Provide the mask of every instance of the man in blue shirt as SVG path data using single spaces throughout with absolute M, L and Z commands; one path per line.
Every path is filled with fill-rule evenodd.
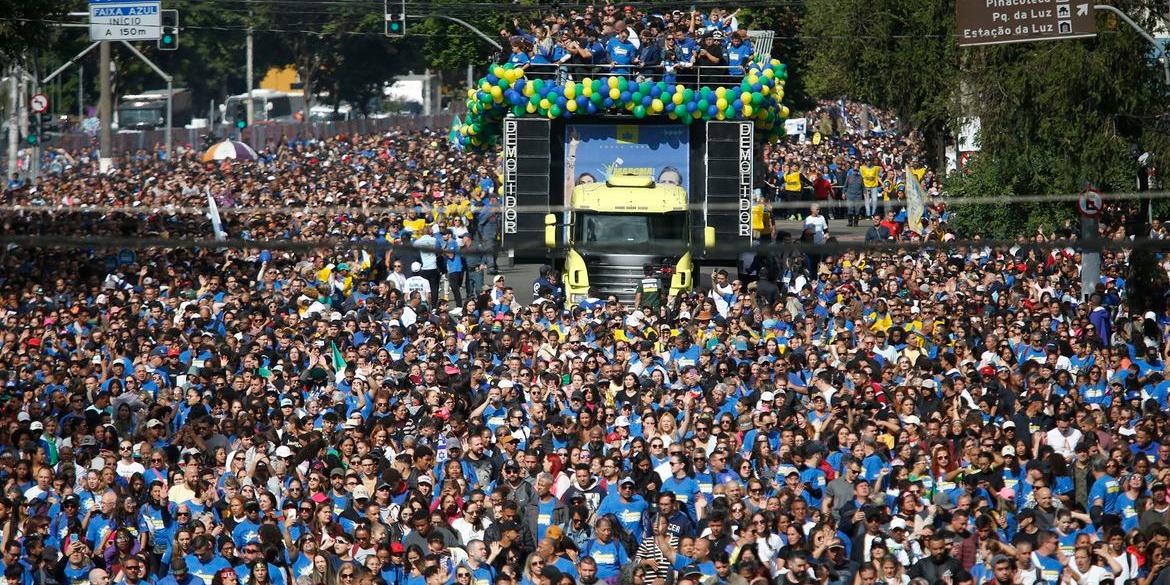
M 643 534 L 642 518 L 649 506 L 646 501 L 634 491 L 635 483 L 632 477 L 627 476 L 619 480 L 617 495 L 608 495 L 601 503 L 597 511 L 597 517 L 613 514 L 626 532 L 637 537 Z
M 730 44 L 726 49 L 725 53 L 730 75 L 743 76 L 745 71 L 744 67 L 750 60 L 753 50 L 750 44 L 744 40 L 745 33 L 741 30 L 731 34 Z
M 632 70 L 629 66 L 634 60 L 637 54 L 637 48 L 629 40 L 629 32 L 628 29 L 619 32 L 616 37 L 610 39 L 606 46 L 606 50 L 614 66 L 612 70 L 614 74 L 629 74 Z

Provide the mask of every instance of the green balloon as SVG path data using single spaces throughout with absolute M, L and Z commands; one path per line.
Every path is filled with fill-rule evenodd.
M 639 92 L 644 95 L 648 95 L 651 87 L 651 83 L 647 81 L 644 81 L 639 84 Z
M 689 88 L 684 89 L 684 102 L 689 102 L 694 101 L 695 92 Z
M 514 106 L 513 109 L 513 114 L 517 116 L 523 116 L 526 112 L 525 108 L 522 106 Z
M 623 77 L 618 78 L 618 89 L 621 91 L 625 91 L 628 89 L 629 85 L 628 81 Z
M 692 118 L 689 113 L 684 110 L 678 114 L 678 119 L 684 124 L 689 124 L 692 122 Z
M 593 93 L 596 94 L 601 90 L 602 86 L 602 82 L 598 79 L 594 79 L 591 83 Z
M 644 95 L 640 92 L 634 92 L 631 96 L 631 103 L 640 104 Z
M 729 119 L 733 119 L 737 116 L 734 108 L 729 105 L 724 112 L 725 118 Z
M 712 90 L 708 87 L 705 86 L 701 88 L 699 93 L 702 99 L 710 100 L 712 94 Z
M 533 81 L 533 86 L 537 93 L 544 87 L 544 80 L 540 79 L 537 79 Z
M 541 99 L 539 95 L 537 94 L 533 94 L 533 95 L 529 97 L 529 103 L 533 105 L 538 105 Z
M 603 95 L 599 92 L 593 92 L 589 99 L 595 104 L 600 104 L 604 101 Z
M 549 113 L 554 117 L 560 117 L 562 112 L 561 106 L 553 104 L 549 110 Z
M 500 79 L 497 84 L 497 86 L 504 90 L 510 89 L 511 85 L 506 79 Z
M 754 106 L 757 106 L 761 104 L 763 100 L 763 95 L 759 92 L 753 92 L 751 97 L 751 101 Z
M 705 113 L 709 106 L 708 100 L 704 98 L 699 100 L 697 104 L 697 110 Z
M 641 105 L 636 105 L 633 110 L 633 113 L 635 117 L 640 119 L 645 117 L 646 113 L 645 107 Z

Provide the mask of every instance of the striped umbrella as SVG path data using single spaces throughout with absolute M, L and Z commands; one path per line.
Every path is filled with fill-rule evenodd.
M 224 141 L 216 144 L 206 151 L 202 160 L 205 162 L 227 159 L 254 160 L 258 157 L 256 153 L 250 146 L 242 142 L 234 141 L 226 138 Z

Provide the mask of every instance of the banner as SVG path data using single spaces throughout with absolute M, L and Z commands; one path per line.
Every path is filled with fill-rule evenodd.
M 922 218 L 924 211 L 925 194 L 920 182 L 911 168 L 908 165 L 905 170 L 906 180 L 907 224 L 909 230 L 918 234 L 923 234 Z
M 681 125 L 628 124 L 567 124 L 565 132 L 565 201 L 569 201 L 572 189 L 579 184 L 606 181 L 611 173 L 620 168 L 648 169 L 657 183 L 669 183 L 689 189 L 690 168 L 689 128 Z
M 214 238 L 218 241 L 222 241 L 226 238 L 226 234 L 223 229 L 221 216 L 216 202 L 213 196 L 209 192 L 208 195 L 209 216 L 212 223 Z

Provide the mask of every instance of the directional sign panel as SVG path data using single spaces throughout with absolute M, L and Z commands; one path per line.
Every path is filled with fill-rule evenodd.
M 89 0 L 90 31 L 91 41 L 114 41 L 118 40 L 135 41 L 150 41 L 159 39 L 161 26 L 161 0 Z
M 965 47 L 994 44 L 1091 37 L 1096 36 L 1096 25 L 1092 0 L 957 0 L 958 45 Z

